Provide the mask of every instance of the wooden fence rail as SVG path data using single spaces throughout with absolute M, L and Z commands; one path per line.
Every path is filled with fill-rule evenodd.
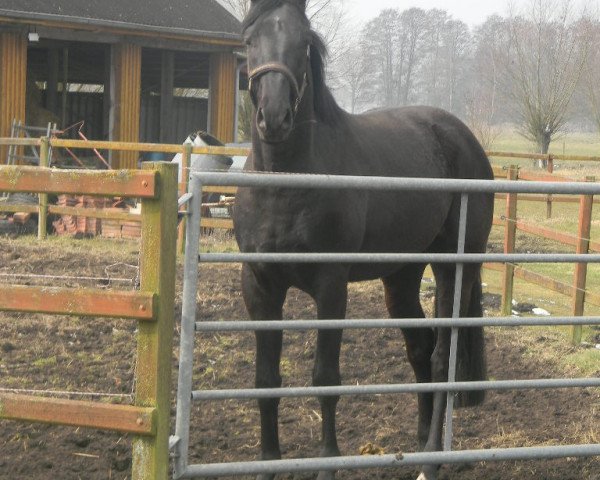
M 168 440 L 170 425 L 171 362 L 174 321 L 173 317 L 175 292 L 176 234 L 177 173 L 175 164 L 146 163 L 141 171 L 112 171 L 59 170 L 14 166 L 0 166 L 0 192 L 72 193 L 142 197 L 142 234 L 140 258 L 140 292 L 130 292 L 89 289 L 45 288 L 10 285 L 0 288 L 0 311 L 10 311 L 127 318 L 138 321 L 138 337 L 135 376 L 135 397 L 133 405 L 116 405 L 99 402 L 89 402 L 15 394 L 0 393 L 0 419 L 89 427 L 133 434 L 132 479 L 167 479 L 169 475 Z
M 48 147 L 58 148 L 62 147 L 146 152 L 181 153 L 183 172 L 188 171 L 191 154 L 224 155 L 248 155 L 249 148 L 225 147 L 193 147 L 189 145 L 174 145 L 122 142 L 88 141 L 60 139 L 24 139 L 0 138 L 0 145 L 16 144 L 41 147 L 41 154 L 44 159 Z M 565 202 L 572 203 L 581 201 L 573 196 L 497 194 L 496 198 L 507 200 L 507 209 L 503 220 L 495 219 L 495 224 L 505 226 L 505 251 L 513 249 L 517 231 L 521 231 L 577 247 L 582 234 L 572 235 L 524 222 L 516 218 L 516 206 L 519 201 L 547 202 L 547 216 L 551 215 L 552 203 Z M 571 288 L 561 283 L 518 267 L 508 265 L 503 267 L 503 312 L 509 314 L 512 300 L 512 284 L 515 276 L 541 286 L 554 286 L 553 290 L 575 297 L 573 311 L 580 311 L 584 302 L 599 304 L 595 294 L 581 294 L 585 289 L 584 267 L 577 266 L 577 284 Z M 552 174 L 554 161 L 600 162 L 600 156 L 563 155 L 509 152 L 487 151 L 488 157 L 521 159 L 546 160 L 548 173 L 528 172 L 519 171 L 517 166 L 508 167 L 493 166 L 495 178 L 509 178 L 511 169 L 516 172 L 516 179 L 530 181 L 574 181 L 568 178 Z M 38 207 L 27 205 L 6 205 L 0 207 L 0 211 L 40 212 L 39 236 L 45 235 L 46 228 L 44 221 L 48 213 L 117 220 L 140 221 L 139 214 L 120 212 L 108 212 L 98 209 L 47 205 L 41 195 Z M 137 196 L 143 197 L 145 190 L 151 188 L 151 179 L 144 180 L 144 172 L 139 172 L 140 177 L 130 171 L 125 177 L 137 188 Z M 204 217 L 200 225 L 204 228 L 233 230 L 233 222 L 228 218 L 210 218 Z M 235 195 L 236 187 L 215 187 L 205 186 L 202 191 Z M 16 182 L 21 186 L 19 192 L 32 186 L 23 185 L 23 181 L 12 178 L 0 179 L 0 191 L 5 190 L 9 182 Z M 114 172 L 114 186 L 118 189 L 126 179 L 122 173 Z M 185 218 L 179 225 L 179 251 L 183 248 Z M 600 251 L 600 242 L 588 240 L 587 251 Z M 34 183 L 52 182 L 52 176 L 44 172 Z M 178 187 L 180 196 L 187 190 L 186 174 Z M 91 182 L 88 193 L 98 194 L 97 182 Z M 76 183 L 65 190 L 69 192 L 78 188 Z M 587 200 L 592 204 L 600 203 L 600 198 Z M 114 189 L 106 187 L 107 194 L 114 193 Z M 580 229 L 586 227 L 584 222 Z
M 590 241 L 591 234 L 593 195 L 582 195 L 580 199 L 578 227 L 577 234 L 573 235 L 554 231 L 543 227 L 532 225 L 519 221 L 517 217 L 517 203 L 519 197 L 515 194 L 507 194 L 506 199 L 506 212 L 504 218 L 504 253 L 511 253 L 515 252 L 516 235 L 517 229 L 555 241 L 576 247 L 576 253 L 585 254 L 600 247 L 599 242 Z M 599 296 L 586 291 L 587 281 L 587 263 L 576 264 L 571 288 L 563 283 L 507 263 L 503 267 L 502 315 L 510 315 L 512 308 L 514 277 L 517 275 L 530 283 L 548 288 L 553 291 L 571 296 L 572 300 L 572 316 L 583 316 L 586 302 L 600 305 Z M 511 166 L 506 173 L 506 179 L 517 181 L 521 177 L 517 166 Z M 575 326 L 572 330 L 572 339 L 574 344 L 581 344 L 582 326 Z M 588 177 L 585 181 L 595 181 L 594 177 Z M 531 175 L 525 178 L 531 181 Z

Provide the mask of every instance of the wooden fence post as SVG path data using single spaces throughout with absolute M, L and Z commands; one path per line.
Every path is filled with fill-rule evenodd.
M 517 206 L 517 193 L 508 193 L 506 199 L 505 227 L 504 242 L 504 253 L 514 253 L 516 236 Z M 505 263 L 503 273 L 502 308 L 502 315 L 509 316 L 512 312 L 513 289 L 514 279 L 514 265 L 509 263 Z M 518 180 L 518 166 L 512 164 L 507 171 L 507 180 Z
M 548 194 L 547 196 L 546 205 L 547 209 L 546 210 L 546 218 L 548 219 L 552 218 L 552 194 Z M 554 169 L 554 156 L 551 154 L 548 155 L 547 166 L 547 170 L 549 174 L 552 174 Z
M 38 196 L 39 200 L 38 219 L 38 239 L 43 241 L 47 236 L 47 226 L 48 204 L 48 193 L 40 193 Z M 40 140 L 40 157 L 39 166 L 45 168 L 49 167 L 50 163 L 49 153 L 50 149 L 49 137 L 42 137 Z
M 183 147 L 181 167 L 181 180 L 179 184 L 179 195 L 180 197 L 186 193 L 188 189 L 191 158 L 191 156 L 193 145 L 190 143 L 186 143 Z M 182 254 L 184 253 L 185 247 L 187 217 L 184 215 L 179 224 L 178 230 L 177 247 L 177 251 Z M 186 211 L 188 207 L 183 204 L 179 211 Z
M 141 292 L 152 292 L 156 297 L 154 322 L 138 322 L 138 344 L 137 348 L 135 405 L 156 408 L 156 431 L 153 437 L 136 436 L 133 441 L 132 470 L 132 480 L 166 480 L 169 476 L 169 455 L 168 442 L 170 426 L 170 408 L 172 348 L 173 339 L 177 225 L 176 219 L 177 203 L 177 165 L 163 162 L 149 162 L 143 164 L 143 169 L 157 172 L 158 196 L 154 199 L 144 199 L 142 203 L 142 236 L 140 264 Z
M 593 195 L 582 195 L 580 202 L 578 226 L 578 235 L 576 251 L 577 254 L 587 254 L 589 251 L 593 201 Z M 572 316 L 583 316 L 585 304 L 585 295 L 587 271 L 587 263 L 575 263 L 574 282 L 573 303 Z M 572 326 L 572 342 L 576 345 L 580 344 L 582 340 L 582 326 Z M 595 177 L 586 177 L 586 181 L 591 182 L 595 181 Z

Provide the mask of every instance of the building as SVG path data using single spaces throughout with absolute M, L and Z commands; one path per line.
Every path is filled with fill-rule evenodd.
M 115 0 L 84 1 L 80 0 L 0 0 L 0 137 L 10 136 L 13 119 L 39 123 L 53 117 L 63 129 L 77 120 L 85 120 L 84 132 L 89 139 L 181 143 L 192 130 L 205 129 L 224 142 L 234 141 L 237 91 L 239 87 L 241 41 L 239 21 L 215 0 L 146 0 L 142 2 Z M 133 151 L 113 155 L 112 164 L 114 168 L 135 168 L 139 156 Z M 0 152 L 0 162 L 4 163 L 7 154 Z

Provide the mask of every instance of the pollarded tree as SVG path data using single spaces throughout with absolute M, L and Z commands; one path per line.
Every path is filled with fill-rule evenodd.
M 512 14 L 507 21 L 510 34 L 510 43 L 504 67 L 511 80 L 511 88 L 510 92 L 518 112 L 522 135 L 536 144 L 541 153 L 547 153 L 552 139 L 562 131 L 568 120 L 568 108 L 587 61 L 591 43 L 591 33 L 588 29 L 583 14 L 578 18 L 574 18 L 572 6 L 570 0 L 531 0 L 528 9 L 520 15 Z

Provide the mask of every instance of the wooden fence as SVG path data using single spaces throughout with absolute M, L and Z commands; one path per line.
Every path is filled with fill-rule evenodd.
M 138 326 L 138 340 L 135 379 L 135 397 L 133 405 L 124 405 L 0 393 L 0 419 L 87 427 L 133 434 L 132 479 L 167 479 L 169 475 L 168 441 L 170 425 L 171 362 L 174 322 L 175 271 L 176 257 L 176 219 L 173 213 L 177 207 L 176 165 L 161 163 L 148 163 L 140 170 L 103 171 L 59 170 L 40 167 L 0 166 L 0 191 L 10 192 L 63 193 L 142 198 L 142 233 L 140 261 L 140 291 L 131 292 L 90 289 L 46 288 L 3 285 L 0 291 L 0 311 L 12 311 L 98 317 L 114 317 L 137 320 Z M 41 199 L 39 208 L 45 208 L 45 203 Z
M 581 199 L 565 195 L 515 195 L 497 194 L 497 198 L 506 199 L 507 205 L 504 217 L 495 219 L 495 224 L 505 227 L 504 251 L 508 253 L 514 250 L 517 230 L 575 247 L 580 252 L 593 251 L 600 252 L 600 242 L 592 240 L 584 233 L 590 229 L 592 204 L 600 202 L 600 198 L 591 198 Z M 39 146 L 43 165 L 47 165 L 49 147 L 58 148 L 62 147 L 147 152 L 159 152 L 171 154 L 182 153 L 182 171 L 188 171 L 192 154 L 233 155 L 247 155 L 250 149 L 225 147 L 193 147 L 189 144 L 179 145 L 52 139 L 12 139 L 0 139 L 0 145 L 14 144 Z M 558 293 L 572 297 L 573 313 L 583 312 L 584 302 L 600 306 L 600 295 L 585 291 L 587 267 L 577 264 L 575 278 L 570 285 L 513 265 L 485 265 L 489 268 L 503 271 L 503 313 L 509 314 L 512 301 L 512 285 L 515 277 L 546 288 Z M 553 203 L 566 202 L 580 202 L 580 222 L 578 235 L 570 235 L 516 219 L 516 204 L 522 201 L 547 202 L 547 216 L 551 215 Z M 494 174 L 496 178 L 530 181 L 574 181 L 568 178 L 552 174 L 555 161 L 600 162 L 600 157 L 487 151 L 489 157 L 499 158 L 547 160 L 547 173 L 519 172 L 516 167 L 506 168 L 494 166 Z M 95 209 L 47 205 L 47 197 L 42 194 L 38 206 L 13 205 L 0 207 L 0 211 L 39 212 L 38 236 L 42 239 L 46 234 L 46 220 L 48 213 L 115 220 L 140 221 L 139 214 L 108 212 Z M 233 222 L 228 218 L 205 218 L 201 222 L 202 228 L 233 229 Z M 206 187 L 202 190 L 206 193 L 222 193 L 235 196 L 235 187 Z M 180 223 L 178 236 L 179 250 L 183 249 L 185 218 Z M 188 175 L 183 175 L 184 180 L 179 185 L 180 196 L 188 190 L 185 180 Z

